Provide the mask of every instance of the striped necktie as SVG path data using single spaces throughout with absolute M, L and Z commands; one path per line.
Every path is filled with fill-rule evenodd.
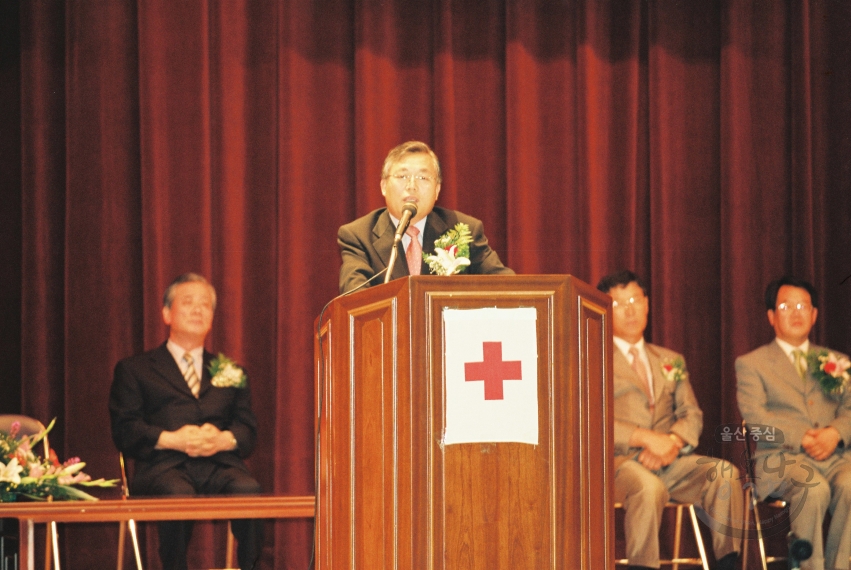
M 802 380 L 807 380 L 807 370 L 806 359 L 803 351 L 799 349 L 794 349 L 791 354 L 792 354 L 793 363 L 797 372 L 799 376 Z
M 187 363 L 187 367 L 184 376 L 190 390 L 195 397 L 198 398 L 200 389 L 200 380 L 197 374 L 194 364 L 194 359 L 188 351 L 183 357 L 184 361 Z

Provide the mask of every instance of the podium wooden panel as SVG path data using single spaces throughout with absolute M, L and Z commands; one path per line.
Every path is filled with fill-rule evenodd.
M 566 275 L 425 277 L 398 279 L 333 301 L 315 343 L 319 442 L 317 504 L 317 570 L 353 569 L 528 570 L 576 568 L 601 569 L 614 567 L 611 311 L 609 298 L 583 282 Z M 442 445 L 445 422 L 443 309 L 535 307 L 537 314 L 539 444 L 491 443 Z

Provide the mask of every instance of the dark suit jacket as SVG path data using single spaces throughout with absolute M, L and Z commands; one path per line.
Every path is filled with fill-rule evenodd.
M 338 239 L 342 260 L 339 283 L 341 293 L 351 290 L 386 268 L 389 261 L 395 231 L 395 227 L 386 208 L 381 208 L 339 228 Z M 480 220 L 459 212 L 437 207 L 427 216 L 423 240 L 423 254 L 434 254 L 435 249 L 434 242 L 437 238 L 460 222 L 469 225 L 473 241 L 470 245 L 470 264 L 463 273 L 470 274 L 515 274 L 512 270 L 504 266 L 495 251 L 490 248 Z M 403 278 L 409 275 L 401 242 L 391 279 Z M 429 266 L 423 261 L 421 275 L 429 275 Z M 383 283 L 383 276 L 376 283 Z
M 231 430 L 239 445 L 235 451 L 218 453 L 209 460 L 248 470 L 241 458 L 250 455 L 256 441 L 256 419 L 251 409 L 249 388 L 219 388 L 212 386 L 208 368 L 213 355 L 205 351 L 200 391 L 197 399 L 193 396 L 172 355 L 164 344 L 153 350 L 121 360 L 115 367 L 109 402 L 113 439 L 119 450 L 136 461 L 133 488 L 142 489 L 162 472 L 187 460 L 187 454 L 173 450 L 158 450 L 154 448 L 162 431 L 174 431 L 185 425 L 210 423 L 222 430 Z

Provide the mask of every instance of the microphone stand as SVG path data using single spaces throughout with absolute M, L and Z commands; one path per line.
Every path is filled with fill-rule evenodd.
M 391 277 L 392 272 L 398 255 L 398 246 L 399 240 L 394 240 L 393 246 L 391 250 L 390 257 L 386 271 L 384 281 L 385 284 L 389 282 Z

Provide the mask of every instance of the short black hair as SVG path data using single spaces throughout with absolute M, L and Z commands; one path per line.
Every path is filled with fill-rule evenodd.
M 607 294 L 614 288 L 627 286 L 630 282 L 636 282 L 641 289 L 645 296 L 649 296 L 647 288 L 644 282 L 638 275 L 628 269 L 623 269 L 605 276 L 600 279 L 597 285 L 597 289 Z
M 811 298 L 812 307 L 818 307 L 818 299 L 817 292 L 813 285 L 807 281 L 790 275 L 785 275 L 768 284 L 765 293 L 765 302 L 767 310 L 775 310 L 779 290 L 782 286 L 787 285 L 804 289 L 808 292 Z

